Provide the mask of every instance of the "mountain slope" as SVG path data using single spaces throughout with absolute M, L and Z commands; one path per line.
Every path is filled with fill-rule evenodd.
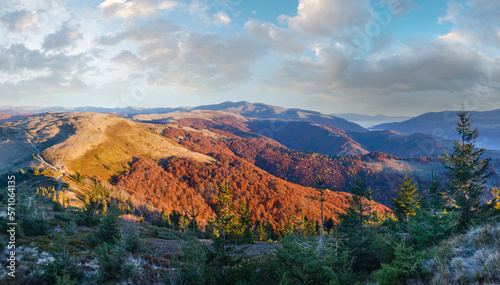
M 345 119 L 349 121 L 354 122 L 366 128 L 369 128 L 376 125 L 387 123 L 400 122 L 405 121 L 412 118 L 405 116 L 392 116 L 378 115 L 374 116 L 358 114 L 354 113 L 344 113 L 342 114 L 331 114 L 333 116 Z
M 448 112 L 427 113 L 405 121 L 397 123 L 390 123 L 373 126 L 372 129 L 392 130 L 408 134 L 419 132 L 436 136 L 450 140 L 457 138 L 456 133 L 455 122 L 458 118 L 455 111 L 446 111 Z M 470 112 L 474 126 L 479 128 L 480 132 L 477 142 L 477 146 L 490 149 L 500 150 L 500 109 L 484 112 L 480 112 L 474 111 Z
M 160 108 L 137 108 L 133 107 L 117 108 L 83 107 L 70 108 L 68 107 L 46 107 L 42 108 L 34 107 L 14 107 L 10 106 L 4 107 L 0 107 L 0 112 L 7 114 L 30 113 L 61 112 L 89 112 L 108 113 L 123 117 L 131 117 L 139 115 L 155 115 L 176 112 L 211 111 L 221 111 L 235 115 L 238 115 L 250 118 L 291 120 L 298 120 L 311 121 L 346 130 L 361 131 L 366 131 L 366 129 L 354 123 L 348 121 L 344 119 L 322 114 L 318 112 L 300 109 L 291 109 L 264 104 L 242 101 L 240 102 L 224 102 L 219 104 L 194 107 Z
M 372 152 L 380 152 L 403 157 L 418 157 L 429 156 L 436 157 L 452 149 L 452 142 L 431 135 L 421 134 L 415 134 L 407 135 L 392 131 L 367 131 L 361 132 L 345 130 L 311 121 L 299 120 L 285 120 L 259 119 L 247 117 L 222 111 L 197 110 L 188 112 L 177 112 L 154 115 L 144 115 L 134 116 L 135 120 L 166 124 L 172 124 L 195 128 L 212 128 L 227 131 L 241 137 L 266 138 L 292 149 L 300 151 L 311 151 L 331 156 L 362 155 Z
M 343 130 L 360 131 L 366 131 L 366 129 L 356 124 L 343 119 L 313 111 L 292 108 L 291 109 L 258 103 L 252 103 L 244 101 L 239 102 L 224 102 L 220 104 L 195 107 L 193 110 L 207 110 L 222 111 L 243 116 L 248 118 L 267 119 L 294 120 L 315 122 L 321 124 L 338 128 Z
M 154 158 L 162 158 L 172 156 L 190 157 L 205 162 L 214 161 L 210 157 L 197 153 L 192 152 L 169 141 L 163 137 L 154 133 L 151 126 L 124 119 L 111 115 L 95 113 L 48 113 L 29 116 L 12 118 L 1 124 L 0 153 L 3 163 L 0 172 L 5 172 L 23 167 L 36 166 L 43 167 L 47 165 L 40 158 L 42 158 L 55 169 L 62 170 L 70 170 L 77 169 L 83 173 L 92 176 L 97 174 L 111 177 L 114 173 L 122 171 L 128 167 L 127 163 L 135 156 L 144 156 Z M 18 161 L 8 161 L 8 156 L 12 154 L 12 148 L 19 157 Z M 35 156 L 40 151 L 39 158 Z
M 67 196 L 72 197 L 73 203 L 81 205 L 89 191 L 76 182 L 75 177 L 82 177 L 91 184 L 101 183 L 111 190 L 112 198 L 123 204 L 128 196 L 132 201 L 135 209 L 150 216 L 165 211 L 169 212 L 175 210 L 184 215 L 191 213 L 198 218 L 198 222 L 203 225 L 213 214 L 214 199 L 217 194 L 219 184 L 226 180 L 230 180 L 234 193 L 234 200 L 238 203 L 244 199 L 252 213 L 254 220 L 269 221 L 275 228 L 280 221 L 284 223 L 291 219 L 305 216 L 316 219 L 319 215 L 319 204 L 307 197 L 314 194 L 316 190 L 285 181 L 274 176 L 228 151 L 224 152 L 217 148 L 213 148 L 211 153 L 202 153 L 190 150 L 163 136 L 164 125 L 146 124 L 107 114 L 91 113 L 47 113 L 11 119 L 0 125 L 0 153 L 3 162 L 1 172 L 14 171 L 23 167 L 40 167 L 43 175 L 57 178 L 58 184 L 66 183 L 70 190 L 57 189 L 65 192 Z M 327 217 L 333 217 L 332 210 L 342 212 L 347 204 L 348 193 L 336 192 L 329 192 L 326 197 L 325 206 Z M 200 131 L 214 143 L 227 138 L 200 128 Z M 384 206 L 377 204 L 373 206 L 383 212 L 390 210 Z M 13 158 L 12 151 L 20 161 L 8 160 Z

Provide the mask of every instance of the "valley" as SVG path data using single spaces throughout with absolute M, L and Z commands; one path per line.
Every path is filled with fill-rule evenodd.
M 30 214 L 22 217 L 24 232 L 20 242 L 26 247 L 55 253 L 50 241 L 39 241 L 51 231 L 63 227 L 69 242 L 66 246 L 72 255 L 82 250 L 86 253 L 78 268 L 96 278 L 92 263 L 103 257 L 98 253 L 90 253 L 89 249 L 107 246 L 100 234 L 112 210 L 121 213 L 123 243 L 130 238 L 148 247 L 161 249 L 161 253 L 152 253 L 144 249 L 128 249 L 133 259 L 155 269 L 139 276 L 150 283 L 155 281 L 154 274 L 165 276 L 171 273 L 167 265 L 177 258 L 187 259 L 185 243 L 202 248 L 207 239 L 220 243 L 217 231 L 226 231 L 233 244 L 258 243 L 246 251 L 247 263 L 255 256 L 267 256 L 264 248 L 279 253 L 291 246 L 288 239 L 294 236 L 308 242 L 318 237 L 320 217 L 324 218 L 325 239 L 335 239 L 334 231 L 344 231 L 346 218 L 353 214 L 353 203 L 361 204 L 361 218 L 365 217 L 367 230 L 391 242 L 395 239 L 377 231 L 397 221 L 394 200 L 409 177 L 418 186 L 421 203 L 433 203 L 433 184 L 446 178 L 446 170 L 442 163 L 443 155 L 454 151 L 453 141 L 423 133 L 404 134 L 393 130 L 371 131 L 348 121 L 315 112 L 242 102 L 227 102 L 219 105 L 168 109 L 166 113 L 141 110 L 140 114 L 81 112 L 51 112 L 7 117 L 0 122 L 0 172 L 13 174 L 23 181 L 21 195 L 30 204 L 19 204 Z M 487 150 L 483 154 L 491 159 L 490 172 L 481 201 L 486 207 L 495 195 L 494 188 L 499 186 L 499 151 Z M 376 244 L 370 244 L 379 264 L 393 258 L 384 251 L 377 252 Z M 357 254 L 358 258 L 349 268 L 356 270 L 368 264 Z M 421 247 L 419 236 L 412 236 L 412 243 Z M 343 234 L 351 235 L 358 230 L 351 228 Z M 228 216 L 227 221 L 221 220 L 221 212 Z M 318 189 L 326 189 L 319 199 Z M 235 225 L 223 224 L 234 219 Z M 26 226 L 40 224 L 41 228 Z

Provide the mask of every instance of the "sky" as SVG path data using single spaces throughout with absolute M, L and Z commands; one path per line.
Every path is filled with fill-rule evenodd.
M 433 1 L 427 0 L 209 0 L 92 0 L 82 1 L 60 0 L 3 0 L 0 6 L 0 105 L 27 106 L 165 107 L 194 106 L 231 101 L 247 101 L 314 110 L 326 113 L 356 113 L 374 115 L 412 116 L 432 111 L 457 110 L 463 105 L 468 110 L 491 110 L 500 107 L 500 0 Z

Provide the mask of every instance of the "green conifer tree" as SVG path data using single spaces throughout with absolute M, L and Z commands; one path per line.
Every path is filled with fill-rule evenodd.
M 449 181 L 448 186 L 449 195 L 453 198 L 454 203 L 460 211 L 459 224 L 459 229 L 462 230 L 466 229 L 468 224 L 472 218 L 474 218 L 480 207 L 480 198 L 484 191 L 486 180 L 491 174 L 489 170 L 490 159 L 480 159 L 484 153 L 485 149 L 476 149 L 475 144 L 478 134 L 478 129 L 472 127 L 471 115 L 463 109 L 457 113 L 459 119 L 456 123 L 456 129 L 460 138 L 454 141 L 454 148 L 452 153 L 446 153 L 442 158 L 443 167 L 447 168 Z
M 403 184 L 399 184 L 399 188 L 395 190 L 396 197 L 393 199 L 394 213 L 396 217 L 399 221 L 407 221 L 410 216 L 414 216 L 416 213 L 416 209 L 420 208 L 418 200 L 419 195 L 418 188 L 415 182 L 413 182 L 413 177 L 409 176 L 408 171 L 404 176 Z
M 435 170 L 433 170 L 431 176 L 429 180 L 429 186 L 427 187 L 428 193 L 428 204 L 433 212 L 442 212 L 448 204 L 448 198 L 443 180 L 438 177 Z
M 114 205 L 108 211 L 102 220 L 98 230 L 97 235 L 98 240 L 104 243 L 115 244 L 121 240 L 122 236 L 121 227 L 122 227 L 122 223 L 119 210 Z

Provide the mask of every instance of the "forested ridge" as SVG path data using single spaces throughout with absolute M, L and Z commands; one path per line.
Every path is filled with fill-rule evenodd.
M 325 188 L 335 191 L 346 191 L 350 186 L 350 182 L 359 179 L 366 181 L 374 190 L 373 199 L 390 207 L 394 188 L 403 175 L 394 173 L 377 173 L 372 169 L 363 165 L 363 161 L 381 162 L 385 160 L 403 159 L 396 156 L 375 152 L 364 155 L 342 156 L 333 157 L 311 152 L 301 152 L 286 148 L 277 143 L 270 142 L 266 139 L 258 138 L 240 137 L 232 133 L 218 129 L 211 128 L 207 130 L 221 136 L 217 138 L 211 137 L 199 131 L 182 128 L 175 126 L 170 126 L 165 129 L 163 133 L 166 137 L 172 139 L 191 150 L 209 155 L 221 154 L 238 156 L 273 175 L 287 181 L 300 185 L 310 187 L 314 187 L 314 178 L 318 175 L 325 177 Z M 425 163 L 429 161 L 437 161 L 438 159 L 429 157 L 406 159 Z M 188 121 L 192 126 L 200 128 L 196 121 Z
M 6 284 L 324 284 L 500 284 L 499 250 L 500 238 L 500 203 L 498 189 L 494 188 L 488 200 L 483 200 L 491 174 L 490 159 L 483 156 L 485 151 L 474 147 L 478 133 L 468 112 L 460 111 L 456 125 L 460 139 L 454 142 L 453 150 L 439 159 L 445 171 L 440 177 L 434 171 L 425 185 L 410 173 L 386 178 L 392 180 L 391 211 L 374 201 L 374 173 L 364 168 L 362 162 L 391 160 L 397 157 L 376 153 L 352 157 L 333 157 L 289 150 L 274 142 L 239 136 L 216 129 L 167 127 L 163 134 L 169 139 L 196 151 L 210 155 L 213 160 L 201 161 L 185 157 L 173 157 L 158 159 L 135 157 L 123 172 L 105 182 L 97 176 L 90 177 L 75 171 L 65 178 L 66 185 L 59 192 L 51 170 L 36 168 L 10 173 L 18 182 L 16 216 L 19 225 L 15 234 L 18 257 L 27 257 L 17 268 L 18 279 L 7 278 L 5 268 L 0 278 Z M 312 173 L 300 182 L 313 187 L 300 186 L 276 177 L 281 175 L 290 180 L 299 179 L 302 167 Z M 1 219 L 1 247 L 7 247 L 7 219 Z M 0 208 L 6 209 L 10 198 L 6 190 L 0 193 Z M 341 183 L 345 180 L 345 193 L 326 189 L 333 183 Z M 266 163 L 278 165 L 275 176 L 265 171 Z M 0 182 L 5 185 L 7 177 L 1 177 Z

